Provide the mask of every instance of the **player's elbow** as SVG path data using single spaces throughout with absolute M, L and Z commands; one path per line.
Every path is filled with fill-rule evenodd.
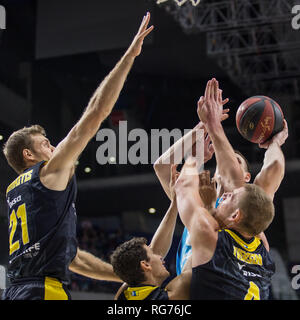
M 81 269 L 82 262 L 80 256 L 81 250 L 79 249 L 77 249 L 77 252 L 74 258 L 70 264 L 69 266 L 69 270 L 76 273 L 77 271 Z
M 185 196 L 188 192 L 189 185 L 189 181 L 183 177 L 179 176 L 179 177 L 176 182 L 174 188 L 175 192 L 177 196 L 185 197 Z
M 154 163 L 153 168 L 155 172 L 158 177 L 163 176 L 167 174 L 169 174 L 170 166 L 171 165 L 160 163 L 159 159 Z

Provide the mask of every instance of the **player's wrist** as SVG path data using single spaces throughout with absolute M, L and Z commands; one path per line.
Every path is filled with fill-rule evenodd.
M 126 62 L 131 64 L 132 63 L 133 63 L 136 57 L 136 56 L 132 51 L 131 49 L 130 51 L 130 47 L 126 52 L 123 57 L 123 60 L 126 64 Z
M 214 118 L 216 117 L 212 117 L 208 119 L 205 125 L 209 134 L 212 136 L 219 133 L 223 132 L 223 128 L 220 119 Z

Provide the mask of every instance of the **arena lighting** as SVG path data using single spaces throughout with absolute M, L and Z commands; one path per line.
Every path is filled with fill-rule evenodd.
M 179 6 L 181 6 L 187 2 L 188 0 L 176 0 L 172 0 Z M 197 6 L 201 1 L 202 0 L 189 0 L 190 2 L 191 2 L 193 6 Z M 157 2 L 155 3 L 159 4 L 169 1 L 167 0 L 157 0 Z
M 86 173 L 90 173 L 91 172 L 91 168 L 89 167 L 85 167 L 84 172 Z
M 149 208 L 148 212 L 151 214 L 155 214 L 156 213 L 156 209 L 154 208 Z
M 4 138 L 3 135 L 0 135 L 0 140 L 1 142 Z

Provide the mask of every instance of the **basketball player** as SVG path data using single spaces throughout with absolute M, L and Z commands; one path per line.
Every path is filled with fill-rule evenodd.
M 165 267 L 162 256 L 154 252 L 151 246 L 147 246 L 147 240 L 144 238 L 133 238 L 119 246 L 114 252 L 111 258 L 111 262 L 115 273 L 127 284 L 124 290 L 119 291 L 116 298 L 118 300 L 185 300 L 189 299 L 189 295 L 191 278 L 191 261 L 187 262 L 182 273 L 169 282 L 163 289 L 162 283 L 168 278 L 170 274 Z
M 233 150 L 225 134 L 220 121 L 216 120 L 216 127 L 212 124 L 204 142 L 204 163 L 210 159 L 216 150 L 218 157 L 216 155 L 217 165 L 215 175 L 215 179 L 217 183 L 218 196 L 216 206 L 217 206 L 224 192 L 233 190 L 249 182 L 251 178 L 248 162 L 240 152 Z M 255 179 L 254 183 L 261 186 L 272 198 L 283 180 L 285 162 L 283 154 L 280 147 L 285 141 L 288 136 L 287 122 L 284 119 L 284 127 L 283 131 L 274 136 L 272 140 L 265 144 L 259 146 L 262 148 L 267 148 L 262 169 Z M 167 184 L 165 182 L 168 178 L 168 165 L 161 163 L 166 159 L 172 159 L 172 155 L 181 144 L 187 143 L 191 139 L 192 131 L 177 142 L 158 159 L 154 165 L 155 171 L 166 193 L 168 194 Z M 194 133 L 197 128 L 206 128 L 201 118 L 203 111 L 204 99 L 211 95 L 213 85 L 215 85 L 214 89 L 216 100 L 219 104 L 218 112 L 226 119 L 228 109 L 221 111 L 223 106 L 229 99 L 222 101 L 221 92 L 215 79 L 208 82 L 205 92 L 205 97 L 201 97 L 198 103 L 198 115 L 200 119 L 200 123 L 193 129 Z M 178 248 L 176 266 L 177 274 L 180 274 L 183 267 L 188 258 L 191 254 L 191 247 L 189 234 L 187 228 L 185 228 Z M 269 248 L 267 240 L 263 232 L 260 236 L 267 248 Z M 221 131 L 221 139 L 217 136 Z M 213 145 L 209 142 L 214 139 Z M 214 128 L 220 129 L 215 131 Z
M 189 158 L 185 163 L 177 181 L 175 187 L 177 202 L 180 218 L 189 231 L 192 250 L 192 267 L 191 300 L 253 300 L 268 299 L 271 282 L 271 278 L 275 271 L 275 266 L 268 251 L 257 236 L 268 228 L 274 217 L 274 206 L 272 200 L 262 188 L 253 184 L 247 184 L 223 195 L 223 200 L 215 210 L 214 207 L 216 198 L 212 197 L 207 199 L 203 194 L 203 188 L 206 195 L 212 193 L 217 194 L 213 184 L 210 180 L 209 172 L 203 172 L 199 175 L 194 159 Z M 210 208 L 210 212 L 206 209 Z
M 114 272 L 126 283 L 119 289 L 114 300 L 185 300 L 189 299 L 191 274 L 191 261 L 186 263 L 183 273 L 170 281 L 163 289 L 162 284 L 170 275 L 164 266 L 164 258 L 167 254 L 171 245 L 177 217 L 178 213 L 174 188 L 175 183 L 179 175 L 175 166 L 171 166 L 171 179 L 169 185 L 171 203 L 169 208 L 154 235 L 149 246 L 147 246 L 147 242 L 145 238 L 134 238 L 120 245 L 113 253 L 111 257 L 111 261 Z
M 113 273 L 112 266 L 104 262 L 90 254 L 77 248 L 75 199 L 77 190 L 74 172 L 74 167 L 77 159 L 88 143 L 97 132 L 101 124 L 110 113 L 118 97 L 135 59 L 141 52 L 143 40 L 152 30 L 154 26 L 148 27 L 151 14 L 147 13 L 142 20 L 139 30 L 128 49 L 113 69 L 96 90 L 82 116 L 69 133 L 55 148 L 51 144 L 47 137 L 43 128 L 36 125 L 16 131 L 9 138 L 4 147 L 4 153 L 9 164 L 20 176 L 8 186 L 6 194 L 9 210 L 9 261 L 8 274 L 11 284 L 5 291 L 3 295 L 3 299 L 35 299 L 40 300 L 57 299 L 71 299 L 66 287 L 69 282 L 69 270 L 92 278 L 113 281 L 120 281 L 118 277 Z

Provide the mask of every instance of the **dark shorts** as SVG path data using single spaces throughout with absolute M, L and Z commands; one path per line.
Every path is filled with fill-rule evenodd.
M 51 277 L 47 277 L 43 280 L 21 281 L 16 282 L 12 284 L 6 289 L 4 291 L 2 296 L 2 300 L 71 300 L 71 296 L 65 284 L 62 283 L 56 279 Z

